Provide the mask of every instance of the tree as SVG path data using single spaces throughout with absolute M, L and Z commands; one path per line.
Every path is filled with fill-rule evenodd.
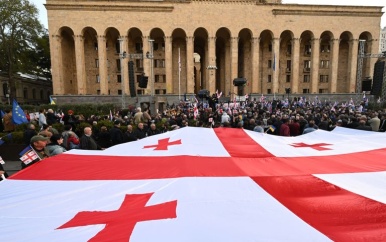
M 43 27 L 38 20 L 38 9 L 27 0 L 0 0 L 0 7 L 0 69 L 7 73 L 9 81 L 9 92 L 11 100 L 16 97 L 16 92 L 15 81 L 13 76 L 16 72 L 24 70 L 30 66 L 31 66 L 31 59 L 28 57 L 32 51 L 36 49 L 36 41 L 42 32 L 43 31 Z

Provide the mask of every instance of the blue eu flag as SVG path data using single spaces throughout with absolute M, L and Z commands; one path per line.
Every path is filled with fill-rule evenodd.
M 17 125 L 20 124 L 24 123 L 28 123 L 28 121 L 24 113 L 24 112 L 18 104 L 16 100 L 13 100 L 12 118 L 13 123 Z

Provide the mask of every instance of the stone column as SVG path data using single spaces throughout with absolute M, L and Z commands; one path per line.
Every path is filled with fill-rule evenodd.
M 318 93 L 319 73 L 319 66 L 320 62 L 319 58 L 320 54 L 320 39 L 318 38 L 314 38 L 310 41 L 312 41 L 312 52 L 311 71 L 311 93 Z
M 291 72 L 292 76 L 291 91 L 293 93 L 299 93 L 299 83 L 301 82 L 299 74 L 299 70 L 300 50 L 300 43 L 301 39 L 299 38 L 293 38 L 292 41 L 292 63 L 292 68 Z
M 278 93 L 279 91 L 279 82 L 280 64 L 279 66 L 280 60 L 280 38 L 274 38 L 272 41 L 273 51 L 272 62 L 273 72 L 273 76 L 272 93 Z
M 97 36 L 98 42 L 98 51 L 99 67 L 100 87 L 100 89 L 101 95 L 108 95 L 108 87 L 107 66 L 107 62 L 106 43 L 106 37 L 102 35 L 98 35 L 100 36 Z
M 87 86 L 85 64 L 84 43 L 84 39 L 83 35 L 74 35 L 73 38 L 74 38 L 75 46 L 75 51 L 77 79 L 77 94 L 81 94 L 82 95 L 87 94 Z
M 330 56 L 330 76 L 329 81 L 330 79 L 330 93 L 336 93 L 337 89 L 338 70 L 339 62 L 339 49 L 340 39 L 332 39 L 330 42 L 330 51 L 331 49 Z
M 232 80 L 239 77 L 238 74 L 238 44 L 239 38 L 237 37 L 232 37 L 230 38 L 231 50 L 231 80 Z M 237 93 L 237 88 L 235 85 L 233 88 L 233 92 L 236 93 Z
M 169 94 L 173 93 L 173 88 L 172 61 L 172 37 L 170 36 L 166 36 L 164 37 L 165 45 L 165 65 L 166 85 L 166 93 Z
M 50 39 L 50 46 L 51 60 L 52 70 L 51 70 L 53 82 L 54 83 L 53 88 L 53 94 L 55 95 L 60 94 L 58 95 L 64 94 L 64 85 L 62 77 L 62 46 L 61 48 L 62 37 L 59 35 L 52 35 Z
M 195 93 L 194 92 L 194 84 L 195 86 L 194 79 L 194 37 L 188 36 L 190 37 L 186 37 L 186 50 L 187 48 L 186 57 L 186 72 L 187 84 L 187 88 L 186 92 L 189 94 Z
M 252 56 L 252 68 L 251 72 L 252 76 L 252 80 L 250 80 L 252 87 L 252 93 L 262 93 L 261 87 L 260 70 L 260 61 L 259 63 L 260 55 L 260 38 L 258 37 L 253 37 L 255 38 L 251 38 L 251 44 L 252 50 L 251 48 Z
M 212 67 L 216 67 L 216 60 L 215 49 L 216 37 L 209 37 L 208 40 L 208 65 Z M 207 72 L 207 80 L 204 81 L 208 82 L 204 86 L 209 90 L 211 94 L 215 93 L 216 75 L 216 69 L 208 69 Z
M 349 79 L 349 88 L 347 91 L 350 93 L 354 93 L 355 91 L 356 85 L 357 69 L 358 49 L 358 43 L 359 43 L 358 39 L 353 39 L 349 41 L 349 63 L 348 67 L 349 71 L 348 75 Z

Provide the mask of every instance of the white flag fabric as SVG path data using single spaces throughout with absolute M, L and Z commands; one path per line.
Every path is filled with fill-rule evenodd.
M 386 137 L 385 133 L 369 132 L 338 128 L 331 132 L 319 130 L 299 137 L 281 137 L 239 129 L 225 128 L 212 129 L 187 127 L 132 142 L 118 145 L 102 151 L 73 150 L 41 161 L 23 170 L 0 183 L 0 207 L 2 208 L 0 230 L 2 241 L 90 241 L 94 242 L 117 241 L 236 241 L 386 241 Z

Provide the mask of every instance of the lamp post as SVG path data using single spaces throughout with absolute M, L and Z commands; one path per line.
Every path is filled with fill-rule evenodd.
M 125 86 L 124 69 L 124 59 L 125 59 L 127 54 L 125 53 L 127 52 L 123 51 L 123 38 L 119 38 L 120 48 L 120 55 L 119 53 L 120 60 L 121 78 L 121 86 L 122 90 L 121 95 L 122 108 L 123 110 L 126 106 L 125 97 Z

